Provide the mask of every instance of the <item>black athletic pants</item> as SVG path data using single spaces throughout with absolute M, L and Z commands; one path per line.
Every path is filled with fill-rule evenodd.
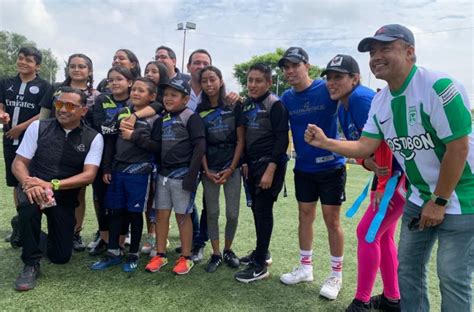
M 27 265 L 34 265 L 38 264 L 42 256 L 42 252 L 40 248 L 41 221 L 43 212 L 47 218 L 48 237 L 47 240 L 47 257 L 52 263 L 59 264 L 67 263 L 70 259 L 72 253 L 73 245 L 72 241 L 75 224 L 75 209 L 77 206 L 77 194 L 75 195 L 76 200 L 71 200 L 63 201 L 56 197 L 57 206 L 45 208 L 42 212 L 38 205 L 23 201 L 18 205 L 19 227 L 22 244 L 22 261 Z
M 274 174 L 272 185 L 269 189 L 265 190 L 261 189 L 258 185 L 263 174 L 267 166 L 267 163 L 256 163 L 252 164 L 249 164 L 249 173 L 248 184 L 249 190 L 252 200 L 252 204 L 251 208 L 253 213 L 256 232 L 256 238 L 255 261 L 257 265 L 264 266 L 266 256 L 270 243 L 273 227 L 273 206 L 283 186 L 284 178 L 286 171 L 286 164 L 279 165 Z

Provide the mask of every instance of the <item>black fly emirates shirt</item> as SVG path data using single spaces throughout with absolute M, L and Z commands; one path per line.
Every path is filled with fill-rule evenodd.
M 44 97 L 52 98 L 53 89 L 50 84 L 45 80 L 38 76 L 27 83 L 23 83 L 18 75 L 16 76 L 0 80 L 0 103 L 3 103 L 5 111 L 10 115 L 10 121 L 8 125 L 4 125 L 4 130 L 3 145 L 14 145 L 18 146 L 23 137 L 24 132 L 19 139 L 13 140 L 6 138 L 5 133 L 9 130 L 39 114 L 40 110 L 40 106 L 39 104 Z

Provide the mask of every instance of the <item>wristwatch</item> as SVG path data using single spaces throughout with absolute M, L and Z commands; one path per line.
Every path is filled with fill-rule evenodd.
M 443 198 L 438 196 L 433 193 L 431 195 L 431 200 L 437 205 L 442 206 L 446 206 L 448 203 L 448 199 Z
M 51 181 L 52 189 L 56 191 L 59 190 L 60 186 L 60 180 L 56 179 L 52 179 Z

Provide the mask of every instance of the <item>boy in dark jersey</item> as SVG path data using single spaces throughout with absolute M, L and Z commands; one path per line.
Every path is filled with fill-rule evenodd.
M 160 136 L 161 140 L 161 150 L 160 165 L 155 198 L 155 209 L 157 209 L 157 233 L 158 240 L 156 256 L 151 259 L 145 269 L 150 272 L 157 272 L 168 263 L 166 252 L 166 242 L 168 235 L 170 214 L 174 209 L 180 234 L 182 252 L 173 269 L 174 273 L 180 275 L 189 273 L 193 266 L 191 251 L 193 228 L 190 214 L 193 208 L 195 194 L 198 183 L 198 177 L 201 166 L 201 162 L 205 152 L 205 132 L 203 123 L 199 116 L 186 106 L 189 99 L 189 87 L 186 82 L 180 79 L 174 79 L 159 86 L 164 90 L 163 103 L 168 114 L 163 117 Z
M 252 199 L 252 209 L 256 231 L 256 248 L 248 257 L 249 266 L 235 274 L 235 280 L 247 283 L 268 277 L 269 273 L 266 266 L 268 262 L 267 256 L 273 227 L 273 206 L 283 185 L 286 169 L 287 157 L 286 153 L 289 141 L 288 132 L 288 114 L 280 99 L 269 91 L 272 83 L 270 67 L 261 63 L 250 66 L 247 76 L 248 98 L 243 105 L 244 124 L 246 128 L 245 139 L 245 164 L 243 168 L 243 175 L 246 180 Z
M 40 51 L 34 47 L 22 47 L 19 51 L 16 63 L 18 75 L 0 80 L 0 121 L 3 125 L 3 151 L 5 166 L 6 184 L 10 187 L 16 187 L 18 182 L 11 170 L 11 166 L 26 129 L 33 121 L 38 119 L 40 108 L 39 104 L 44 97 L 51 97 L 52 93 L 51 85 L 37 75 L 40 69 L 42 59 L 42 55 Z M 18 233 L 16 229 L 16 218 L 12 219 L 13 232 L 10 240 L 13 247 L 18 247 L 20 243 Z M 15 190 L 13 193 L 15 208 L 17 205 L 17 196 Z

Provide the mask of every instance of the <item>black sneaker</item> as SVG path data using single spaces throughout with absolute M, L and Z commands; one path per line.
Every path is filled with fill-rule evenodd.
M 401 311 L 400 302 L 400 300 L 396 301 L 397 302 L 391 301 L 385 297 L 383 293 L 382 294 L 375 296 L 371 297 L 370 302 L 373 308 L 373 309 L 388 312 L 397 312 Z
M 371 303 L 365 303 L 357 299 L 353 299 L 352 303 L 346 308 L 345 312 L 364 312 L 371 311 Z
M 240 264 L 239 258 L 238 258 L 232 250 L 224 250 L 223 257 L 224 261 L 226 262 L 229 267 L 234 268 L 238 268 Z
M 89 250 L 89 255 L 92 256 L 97 256 L 101 254 L 107 250 L 107 243 L 103 240 L 101 239 L 99 243 L 93 248 Z
M 252 250 L 248 255 L 243 257 L 239 259 L 240 263 L 240 264 L 247 265 L 248 265 L 254 261 L 255 257 L 255 250 Z M 266 266 L 270 266 L 272 264 L 272 260 L 271 256 L 270 251 L 268 251 L 266 257 Z
M 39 264 L 33 266 L 25 265 L 19 276 L 16 279 L 14 288 L 18 291 L 27 291 L 33 289 L 36 285 L 36 281 L 38 277 L 40 272 L 39 269 Z
M 210 259 L 209 260 L 206 268 L 206 272 L 211 273 L 215 272 L 221 264 L 222 262 L 222 256 L 220 255 L 216 255 L 212 254 Z
M 269 276 L 270 274 L 268 271 L 266 266 L 259 266 L 252 262 L 248 266 L 248 267 L 241 271 L 237 272 L 234 276 L 237 281 L 245 283 L 249 283 L 255 281 L 263 279 Z
M 80 234 L 80 232 L 77 232 L 73 234 L 73 249 L 78 252 L 84 251 L 86 248 L 85 244 L 83 243 L 82 238 Z
M 11 219 L 12 233 L 10 239 L 10 243 L 13 248 L 18 248 L 22 247 L 20 234 L 19 227 L 19 219 L 18 214 Z

